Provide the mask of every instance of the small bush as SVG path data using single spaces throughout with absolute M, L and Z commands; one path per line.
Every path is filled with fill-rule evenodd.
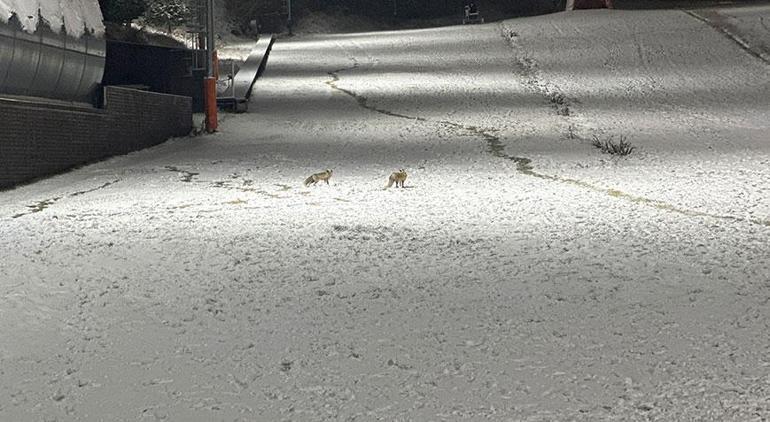
M 551 92 L 549 95 L 550 102 L 556 105 L 563 105 L 566 103 L 566 99 L 564 95 L 560 93 L 556 92 Z
M 570 116 L 569 102 L 567 98 L 562 93 L 556 92 L 552 92 L 548 94 L 549 100 L 553 106 L 556 110 L 557 115 L 564 116 Z
M 636 149 L 633 145 L 627 141 L 625 136 L 620 135 L 619 140 L 616 142 L 613 135 L 602 141 L 598 136 L 594 135 L 593 138 L 592 145 L 599 149 L 604 153 L 620 156 L 625 156 L 630 154 Z

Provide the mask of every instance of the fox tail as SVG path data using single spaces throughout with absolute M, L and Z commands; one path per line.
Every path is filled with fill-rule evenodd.
M 313 176 L 309 176 L 304 182 L 304 185 L 307 186 L 314 182 L 314 180 Z

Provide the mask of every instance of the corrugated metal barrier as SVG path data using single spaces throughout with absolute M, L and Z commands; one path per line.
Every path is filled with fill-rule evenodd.
M 62 33 L 55 32 L 45 26 L 40 25 L 34 34 L 23 31 L 18 22 L 11 19 L 7 24 L 0 21 L 0 95 L 5 94 L 48 98 L 61 100 L 92 103 L 94 94 L 101 81 L 104 70 L 106 49 L 104 39 L 88 34 L 75 38 Z

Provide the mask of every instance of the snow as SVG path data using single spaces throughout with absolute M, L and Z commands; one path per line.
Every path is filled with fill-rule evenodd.
M 0 420 L 643 420 L 761 420 L 770 416 L 769 310 L 770 238 L 770 101 L 767 65 L 707 24 L 681 11 L 610 11 L 600 10 L 512 20 L 497 24 L 403 31 L 300 37 L 275 43 L 265 76 L 257 82 L 249 113 L 224 116 L 217 135 L 180 139 L 0 194 L 0 339 L 0 404 Z M 593 135 L 625 134 L 639 150 L 627 158 L 610 158 L 589 145 Z M 303 179 L 326 168 L 335 169 L 330 186 L 303 187 Z M 402 167 L 409 173 L 405 189 L 382 190 L 390 173 Z M 549 100 L 563 94 L 562 105 Z
M 305 11 L 293 28 L 293 32 L 299 34 L 322 34 L 382 30 L 387 29 L 389 25 L 376 19 L 358 15 L 352 15 L 341 13 L 327 13 L 319 11 Z
M 594 182 L 603 186 L 615 186 L 624 191 L 715 214 L 722 213 L 751 219 L 766 220 L 770 212 L 770 199 L 766 185 L 756 182 L 767 178 L 768 116 L 770 112 L 770 86 L 767 82 L 767 64 L 750 56 L 716 31 L 703 31 L 703 23 L 683 13 L 633 12 L 633 20 L 626 15 L 599 11 L 572 16 L 563 14 L 547 21 L 538 18 L 506 24 L 506 30 L 518 33 L 511 43 L 518 49 L 527 49 L 537 70 L 529 72 L 532 83 L 544 80 L 567 98 L 576 98 L 578 113 L 562 120 L 580 136 L 588 139 L 594 134 L 626 135 L 641 150 L 639 159 L 598 164 L 600 157 L 588 166 L 581 158 L 571 169 L 553 168 L 566 176 Z M 665 173 L 677 174 L 673 182 Z M 623 36 L 630 28 L 634 37 Z M 556 32 L 556 36 L 544 37 L 549 31 Z M 581 67 L 590 71 L 574 72 Z
M 761 57 L 766 61 L 770 61 L 770 40 L 767 36 L 770 26 L 766 12 L 762 6 L 743 6 L 741 7 L 727 7 L 714 10 L 703 10 L 693 11 L 694 15 L 713 23 L 718 28 L 723 31 L 738 42 L 746 46 Z
M 94 0 L 0 0 L 0 21 L 7 23 L 14 13 L 16 14 L 24 30 L 30 33 L 34 33 L 38 27 L 40 15 L 46 20 L 52 29 L 56 31 L 64 25 L 67 34 L 76 38 L 83 35 L 86 28 L 94 33 L 98 38 L 104 34 L 104 27 L 98 2 Z

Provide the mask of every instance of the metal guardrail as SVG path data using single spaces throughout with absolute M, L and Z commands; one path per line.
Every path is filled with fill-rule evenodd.
M 269 54 L 275 39 L 274 34 L 270 34 L 261 36 L 245 62 L 241 64 L 238 71 L 233 75 L 231 80 L 223 84 L 222 90 L 218 94 L 217 103 L 223 107 L 230 107 L 238 109 L 240 105 L 246 105 L 250 98 L 255 83 L 257 79 L 265 70 Z

